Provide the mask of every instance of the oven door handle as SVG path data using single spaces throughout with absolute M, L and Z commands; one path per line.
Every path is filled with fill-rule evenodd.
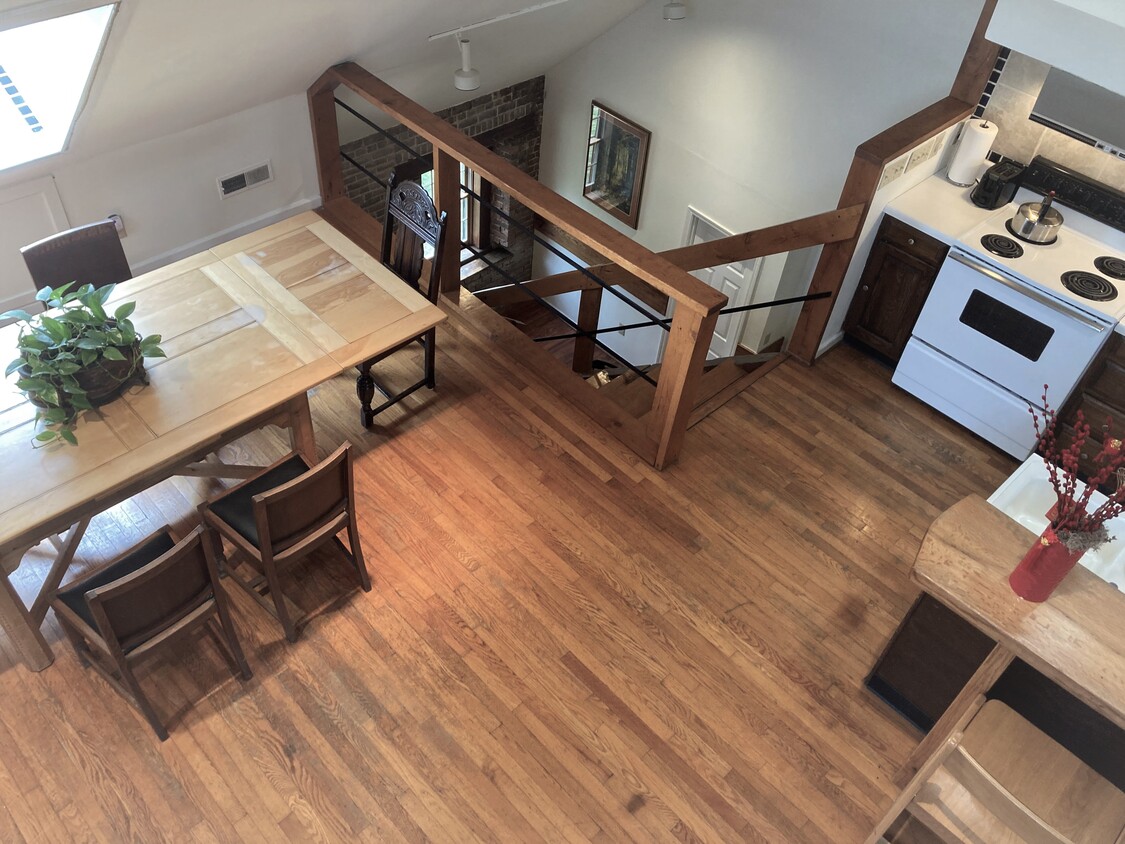
M 1016 281 L 1003 274 L 991 266 L 959 251 L 951 249 L 947 256 L 967 267 L 988 277 L 1001 284 L 1034 300 L 1040 304 L 1057 312 L 1062 313 L 1087 327 L 1100 333 L 1112 326 L 1094 319 L 1088 315 L 1061 302 L 1027 285 Z

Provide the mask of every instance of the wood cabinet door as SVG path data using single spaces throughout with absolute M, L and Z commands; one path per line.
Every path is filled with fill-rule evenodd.
M 880 237 L 871 252 L 844 325 L 845 332 L 896 362 L 900 357 L 936 276 L 938 267 L 912 255 L 884 237 Z

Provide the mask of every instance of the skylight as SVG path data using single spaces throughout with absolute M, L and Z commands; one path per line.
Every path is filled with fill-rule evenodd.
M 116 4 L 109 4 L 0 31 L 0 170 L 56 153 L 65 148 L 75 119 L 83 101 Z

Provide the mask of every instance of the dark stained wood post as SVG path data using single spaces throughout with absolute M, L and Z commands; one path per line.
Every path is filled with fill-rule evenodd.
M 440 294 L 457 302 L 460 295 L 461 214 L 460 209 L 460 162 L 444 150 L 436 149 L 434 155 L 434 172 L 435 204 L 439 213 L 443 212 L 447 213 L 446 232 L 441 267 Z
M 334 92 L 339 83 L 333 71 L 329 69 L 308 91 L 308 98 L 318 178 L 322 205 L 346 195 L 344 184 Z
M 599 287 L 581 290 L 579 310 L 576 321 L 580 330 L 588 331 L 597 330 L 602 300 L 603 288 Z M 593 337 L 575 337 L 572 365 L 573 372 L 582 373 L 589 372 L 592 368 L 595 345 Z

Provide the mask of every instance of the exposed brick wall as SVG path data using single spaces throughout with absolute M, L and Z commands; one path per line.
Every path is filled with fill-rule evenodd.
M 475 138 L 534 178 L 538 178 L 543 103 L 544 77 L 541 76 L 435 113 L 461 131 Z M 414 159 L 413 154 L 380 133 L 373 134 L 343 146 L 341 150 L 385 181 L 395 168 Z M 532 262 L 532 240 L 525 232 L 510 224 L 501 214 L 493 213 L 491 220 L 492 242 L 511 253 L 497 261 L 502 269 L 520 281 L 530 279 Z M 343 161 L 346 195 L 381 221 L 385 213 L 385 189 L 348 162 Z M 531 227 L 534 214 L 497 188 L 493 193 L 493 204 L 524 226 Z M 389 129 L 389 135 L 419 155 L 430 155 L 431 145 L 402 125 Z M 502 274 L 493 269 L 485 269 L 462 281 L 467 288 L 474 290 L 508 283 Z M 451 235 L 458 235 L 457 221 L 451 221 Z

